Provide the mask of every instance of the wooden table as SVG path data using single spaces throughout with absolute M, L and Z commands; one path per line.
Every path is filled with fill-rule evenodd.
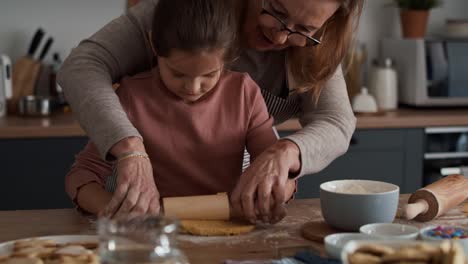
M 322 220 L 319 199 L 293 201 L 289 206 L 288 211 L 289 215 L 277 225 L 268 227 L 261 227 L 256 231 L 243 236 L 222 238 L 216 237 L 211 238 L 193 237 L 185 235 L 180 236 L 180 246 L 188 256 L 191 263 L 220 263 L 227 259 L 269 259 L 291 254 L 301 249 L 310 248 L 323 251 L 323 245 L 305 240 L 301 238 L 299 230 L 302 224 L 311 221 Z M 16 239 L 39 236 L 71 234 L 94 234 L 95 231 L 89 221 L 71 209 L 61 209 L 57 210 L 11 211 L 0 212 L 0 242 Z M 410 222 L 397 218 L 395 222 L 406 223 L 419 227 L 442 224 L 448 224 L 468 227 L 468 217 L 462 213 L 461 207 L 452 211 L 446 216 L 436 221 L 425 223 Z M 403 195 L 400 201 L 401 205 L 407 200 L 408 195 Z

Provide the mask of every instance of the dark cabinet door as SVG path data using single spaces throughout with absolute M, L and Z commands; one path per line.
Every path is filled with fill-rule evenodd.
M 304 176 L 300 178 L 296 198 L 319 198 L 320 184 L 328 181 L 346 179 L 358 179 L 382 181 L 392 183 L 400 186 L 401 193 L 405 193 L 412 192 L 421 187 L 422 181 L 423 147 L 423 129 L 377 129 L 373 130 L 360 130 L 356 131 L 351 142 L 348 152 L 334 161 L 326 168 L 322 171 L 318 173 Z M 280 133 L 283 137 L 289 133 Z
M 63 208 L 68 208 L 73 206 L 65 192 L 64 183 L 64 178 L 74 161 L 74 157 L 84 146 L 87 142 L 87 138 L 76 138 L 27 139 L 0 140 L 0 152 L 1 168 L 0 173 L 2 181 L 0 187 L 0 210 L 44 209 Z
M 307 175 L 300 179 L 298 187 L 297 198 L 315 198 L 319 197 L 320 184 L 334 180 L 351 179 L 372 180 L 388 182 L 399 186 L 403 186 L 404 163 L 402 153 L 398 151 L 374 151 L 370 152 L 350 152 L 334 161 L 331 165 L 321 172 L 316 174 Z

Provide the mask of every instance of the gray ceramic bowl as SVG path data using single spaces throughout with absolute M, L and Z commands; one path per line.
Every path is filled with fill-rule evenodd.
M 323 183 L 320 187 L 320 199 L 322 215 L 327 223 L 331 226 L 338 229 L 348 231 L 358 231 L 361 226 L 373 223 L 390 223 L 394 220 L 397 210 L 399 198 L 399 187 L 393 184 L 384 182 L 364 180 L 339 180 Z
M 419 228 L 413 226 L 393 223 L 377 223 L 365 225 L 360 227 L 360 231 L 362 234 L 366 234 L 374 238 L 378 238 L 390 240 L 390 239 L 399 240 L 415 240 L 419 235 Z
M 344 247 L 349 241 L 356 240 L 365 240 L 374 239 L 368 235 L 361 233 L 336 233 L 338 234 L 333 234 L 329 235 L 324 238 L 326 252 L 330 258 L 339 259 L 340 259 L 341 255 L 341 253 Z

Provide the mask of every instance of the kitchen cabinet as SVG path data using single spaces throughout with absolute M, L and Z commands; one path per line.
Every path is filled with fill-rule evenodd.
M 348 152 L 334 161 L 325 169 L 318 173 L 304 176 L 300 178 L 296 198 L 314 198 L 319 197 L 319 187 L 321 183 L 333 180 L 350 179 L 361 179 L 383 181 L 399 185 L 401 193 L 408 193 L 414 191 L 422 186 L 423 176 L 423 149 L 424 133 L 423 129 L 376 129 L 368 130 L 364 129 L 362 130 L 357 130 L 353 136 Z M 283 137 L 294 132 L 282 132 L 279 134 Z
M 357 129 L 348 152 L 330 164 L 326 169 L 319 173 L 302 177 L 299 183 L 298 198 L 319 197 L 319 184 L 330 180 L 358 178 L 388 181 L 400 185 L 402 193 L 409 193 L 422 186 L 424 157 L 424 145 L 431 142 L 425 142 L 425 127 L 453 127 L 468 126 L 468 109 L 417 109 L 403 108 L 396 111 L 388 112 L 381 116 L 358 116 Z M 12 116 L 0 119 L 0 159 L 2 183 L 0 187 L 0 210 L 63 208 L 73 206 L 64 191 L 64 178 L 74 160 L 74 155 L 80 151 L 87 141 L 85 133 L 69 113 L 45 118 L 23 118 Z M 297 119 L 291 119 L 277 127 L 283 137 L 301 128 Z
M 44 209 L 61 208 L 67 208 L 74 207 L 65 192 L 64 183 L 64 178 L 74 161 L 74 157 L 84 146 L 88 141 L 86 137 L 66 137 L 64 138 L 54 138 L 0 139 L 0 146 L 1 174 L 2 181 L 0 188 L 0 210 Z
M 88 139 L 81 137 L 22 138 L 18 139 L 0 139 L 0 155 L 2 170 L 1 174 L 3 182 L 0 186 L 0 210 L 68 208 L 73 206 L 64 189 L 64 178 L 73 163 L 75 155 L 84 147 Z M 362 129 L 356 131 L 351 142 L 348 152 L 334 161 L 324 170 L 316 174 L 302 176 L 299 183 L 297 198 L 310 198 L 319 197 L 319 187 L 321 183 L 332 180 L 345 179 L 366 179 L 384 181 L 399 185 L 402 193 L 412 192 L 422 186 L 423 168 L 423 149 L 424 129 Z M 285 136 L 294 132 L 281 131 L 280 135 Z

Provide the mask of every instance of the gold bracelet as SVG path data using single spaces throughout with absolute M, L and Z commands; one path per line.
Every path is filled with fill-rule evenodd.
M 147 153 L 134 151 L 135 152 L 130 152 L 124 153 L 117 158 L 117 163 L 118 163 L 126 159 L 135 157 L 147 159 L 149 160 L 149 157 Z

